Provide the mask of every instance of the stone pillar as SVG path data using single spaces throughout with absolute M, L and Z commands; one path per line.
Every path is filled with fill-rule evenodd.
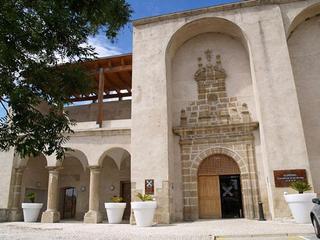
M 17 221 L 22 220 L 21 200 L 21 189 L 23 173 L 25 167 L 15 168 L 15 180 L 14 184 L 13 191 L 12 205 L 10 210 L 9 219 L 11 221 Z
M 274 170 L 289 169 L 306 169 L 309 182 L 312 185 L 305 135 L 303 128 L 297 93 L 287 42 L 283 21 L 283 16 L 279 5 L 275 5 L 272 9 L 266 8 L 264 11 L 265 16 L 270 16 L 268 21 L 261 19 L 254 24 L 247 25 L 243 29 L 246 34 L 246 38 L 250 45 L 249 55 L 252 69 L 252 78 L 257 114 L 257 119 L 259 119 L 260 147 L 261 158 L 259 160 L 263 168 L 266 188 L 262 190 L 267 193 L 270 212 L 272 218 L 286 218 L 291 216 L 290 210 L 283 196 L 283 192 L 289 189 L 275 187 L 274 176 Z
M 90 166 L 90 183 L 89 204 L 89 211 L 85 214 L 84 218 L 84 222 L 87 223 L 98 223 L 102 222 L 102 217 L 99 211 L 100 190 L 100 173 L 101 171 L 100 166 Z
M 41 221 L 43 223 L 50 223 L 59 222 L 60 218 L 60 214 L 58 210 L 58 204 L 59 184 L 59 173 L 60 167 L 49 167 L 49 176 L 48 189 L 47 210 L 42 214 Z

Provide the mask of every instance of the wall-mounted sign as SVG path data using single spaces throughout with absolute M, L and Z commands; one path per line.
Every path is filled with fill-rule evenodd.
M 275 186 L 278 187 L 289 187 L 291 182 L 297 181 L 299 180 L 308 182 L 307 181 L 306 170 L 304 169 L 294 169 L 292 170 L 275 170 L 274 173 Z
M 154 195 L 154 179 L 145 179 L 145 194 Z

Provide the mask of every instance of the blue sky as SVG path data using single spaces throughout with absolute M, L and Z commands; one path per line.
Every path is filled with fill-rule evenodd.
M 223 4 L 228 3 L 237 2 L 240 0 L 128 0 L 127 2 L 130 4 L 134 12 L 132 16 L 133 20 L 141 18 L 159 15 L 204 7 Z M 124 53 L 128 53 L 132 51 L 132 25 L 133 24 L 129 23 L 121 30 L 116 41 L 112 44 L 106 38 L 103 33 L 99 34 L 93 38 L 89 38 L 89 43 L 95 47 L 96 47 L 96 51 L 100 57 L 120 54 Z

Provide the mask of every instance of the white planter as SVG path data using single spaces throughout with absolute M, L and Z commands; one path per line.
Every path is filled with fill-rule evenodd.
M 284 197 L 285 199 L 288 204 L 292 214 L 297 224 L 298 223 L 311 223 L 310 214 L 310 212 L 313 207 L 312 199 L 316 197 L 316 193 L 312 193 L 294 194 L 286 194 L 285 192 Z
M 105 207 L 107 212 L 108 222 L 108 223 L 113 224 L 121 223 L 123 215 L 126 205 L 126 203 L 105 203 Z
M 38 218 L 40 211 L 43 205 L 42 203 L 22 203 L 23 214 L 24 218 L 24 222 L 36 222 Z
M 147 201 L 143 202 L 131 202 L 131 206 L 134 212 L 134 214 L 137 226 L 145 227 L 152 226 L 153 222 L 154 215 L 157 204 L 155 201 Z

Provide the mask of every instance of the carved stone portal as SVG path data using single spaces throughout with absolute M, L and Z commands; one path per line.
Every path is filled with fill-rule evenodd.
M 253 131 L 258 128 L 258 122 L 252 122 L 247 105 L 238 101 L 236 97 L 228 97 L 226 90 L 226 79 L 227 75 L 222 66 L 221 55 L 216 55 L 215 59 L 215 63 L 212 63 L 212 51 L 208 49 L 205 53 L 205 64 L 201 57 L 198 58 L 198 69 L 194 75 L 194 79 L 197 83 L 198 87 L 198 99 L 190 103 L 186 108 L 181 110 L 180 126 L 174 127 L 173 132 L 180 136 L 184 202 L 184 220 L 195 220 L 199 218 L 198 209 L 198 197 L 197 174 L 199 164 L 207 157 L 216 154 L 223 154 L 232 158 L 238 165 L 240 169 L 241 185 L 242 189 L 244 216 L 247 218 L 256 218 L 258 210 L 258 188 L 255 159 Z

